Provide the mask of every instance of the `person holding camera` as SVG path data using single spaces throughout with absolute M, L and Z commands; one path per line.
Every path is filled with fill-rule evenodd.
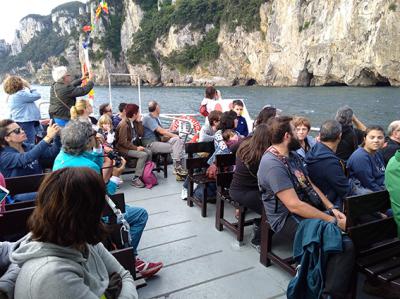
M 53 171 L 67 167 L 87 167 L 93 169 L 100 175 L 102 168 L 104 156 L 99 139 L 96 139 L 96 133 L 88 122 L 76 121 L 70 121 L 61 132 L 61 138 L 62 148 L 54 163 Z M 131 242 L 135 255 L 137 255 L 137 248 L 148 218 L 148 212 L 143 208 L 125 205 L 125 210 L 124 217 L 129 224 L 130 228 Z M 124 169 L 126 163 L 125 159 L 121 158 L 121 166 L 112 168 L 112 176 L 107 179 L 103 177 L 106 184 L 107 192 L 110 195 L 115 194 L 117 186 L 120 182 L 118 177 Z M 153 263 L 151 262 L 146 262 L 136 257 L 136 270 L 140 272 L 145 278 L 153 275 L 160 270 L 164 265 L 160 262 Z
M 144 128 L 142 123 L 138 105 L 134 104 L 127 104 L 125 108 L 126 113 L 126 117 L 122 119 L 117 128 L 115 136 L 116 142 L 116 150 L 130 158 L 136 158 L 137 162 L 135 170 L 135 176 L 132 181 L 132 186 L 139 188 L 145 187 L 145 185 L 141 179 L 144 169 L 146 161 L 151 160 L 152 156 L 150 149 L 141 146 L 141 137 L 143 136 Z

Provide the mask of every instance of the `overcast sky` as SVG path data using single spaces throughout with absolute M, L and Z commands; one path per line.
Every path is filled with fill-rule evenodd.
M 10 43 L 13 39 L 15 31 L 18 28 L 19 20 L 29 14 L 35 14 L 48 15 L 51 11 L 54 8 L 62 3 L 71 2 L 71 0 L 8 0 L 6 1 L 1 1 L 2 7 L 0 10 L 0 39 L 4 39 Z M 86 3 L 86 0 L 78 0 L 81 2 Z

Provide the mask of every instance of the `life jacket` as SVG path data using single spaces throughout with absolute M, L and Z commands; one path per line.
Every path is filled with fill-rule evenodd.
M 150 161 L 147 161 L 145 164 L 142 176 L 141 175 L 141 179 L 146 186 L 146 188 L 151 189 L 153 186 L 158 184 L 157 177 L 154 175 L 153 171 L 155 167 L 156 166 L 154 162 Z

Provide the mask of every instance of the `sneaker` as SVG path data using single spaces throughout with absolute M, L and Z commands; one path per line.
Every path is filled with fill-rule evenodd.
M 161 262 L 155 262 L 157 263 L 150 262 L 146 262 L 136 257 L 136 262 L 135 264 L 136 272 L 139 272 L 143 278 L 148 278 L 154 275 L 163 267 L 163 263 Z
M 176 181 L 185 181 L 185 177 L 178 174 L 174 175 L 176 176 Z
M 131 185 L 137 188 L 144 188 L 145 186 L 145 185 L 139 177 L 138 177 L 134 179 L 133 179 L 131 183 Z
M 181 199 L 183 200 L 187 200 L 188 192 L 188 190 L 186 188 L 182 187 L 181 195 Z
M 181 165 L 177 165 L 175 168 L 175 174 L 183 177 L 187 176 L 188 173 L 186 169 L 184 169 Z

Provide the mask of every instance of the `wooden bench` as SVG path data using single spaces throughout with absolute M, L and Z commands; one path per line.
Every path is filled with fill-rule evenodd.
M 31 175 L 15 177 L 7 178 L 5 180 L 6 184 L 6 188 L 10 191 L 10 195 L 22 194 L 23 193 L 37 192 L 39 188 L 41 183 L 46 175 L 47 174 L 39 174 L 35 175 Z
M 202 217 L 206 217 L 207 213 L 207 188 L 209 183 L 215 182 L 215 180 L 208 178 L 205 172 L 209 166 L 207 162 L 209 157 L 195 157 L 195 154 L 201 153 L 205 153 L 212 154 L 214 151 L 214 142 L 201 142 L 197 143 L 185 143 L 185 150 L 189 157 L 186 160 L 186 167 L 188 171 L 188 188 L 187 205 L 191 207 L 195 204 L 201 208 L 201 213 Z M 200 186 L 204 189 L 203 194 L 203 198 L 199 198 L 199 199 L 194 196 L 194 182 Z M 201 170 L 198 174 L 195 170 Z
M 274 233 L 269 224 L 267 218 L 264 207 L 262 210 L 261 223 L 261 240 L 260 259 L 260 263 L 267 267 L 271 266 L 271 261 L 278 265 L 280 267 L 291 275 L 294 276 L 296 272 L 295 267 L 294 261 L 293 257 L 285 258 L 280 257 L 272 251 L 272 238 Z
M 164 179 L 168 177 L 168 171 L 167 173 L 168 167 L 168 158 L 170 154 L 168 153 L 158 153 L 153 155 L 153 160 L 157 166 L 153 169 L 158 172 L 163 171 L 164 175 Z
M 19 209 L 15 210 L 5 211 L 0 218 L 0 229 L 1 235 L 0 239 L 3 241 L 16 241 L 23 236 L 28 233 L 27 222 L 28 219 L 32 213 L 35 207 L 26 207 L 28 208 Z
M 227 168 L 230 168 L 235 165 L 236 158 L 235 154 L 223 154 L 221 155 L 216 155 L 216 165 L 218 169 L 217 177 L 216 181 L 217 187 L 217 194 L 216 213 L 215 226 L 218 231 L 222 231 L 224 226 L 234 233 L 238 241 L 242 243 L 244 236 L 244 226 L 250 225 L 254 223 L 254 219 L 246 221 L 245 218 L 247 208 L 239 203 L 235 201 L 230 197 L 229 192 L 230 185 L 233 177 L 233 171 L 227 171 Z M 232 205 L 235 209 L 239 211 L 238 218 L 236 222 L 231 222 L 224 218 L 224 211 L 225 203 Z
M 391 206 L 389 194 L 387 191 L 380 191 L 364 195 L 345 198 L 345 211 L 347 218 L 346 226 L 349 236 L 352 240 L 356 251 L 356 267 L 353 288 L 353 299 L 356 295 L 356 290 L 357 272 L 361 272 L 370 277 L 378 280 L 394 287 L 400 290 L 400 241 L 398 237 L 397 227 L 393 217 L 379 218 L 381 217 L 373 217 L 374 213 L 385 213 Z

